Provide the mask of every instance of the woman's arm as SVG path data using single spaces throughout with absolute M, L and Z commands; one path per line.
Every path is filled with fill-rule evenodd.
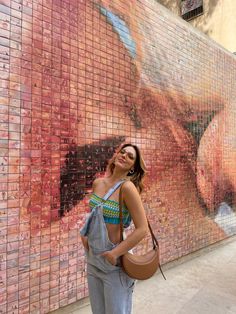
M 148 225 L 145 212 L 142 203 L 139 193 L 134 185 L 131 181 L 128 181 L 123 184 L 122 190 L 123 188 L 123 199 L 128 209 L 134 223 L 135 229 L 128 237 L 117 246 L 113 250 L 104 252 L 102 255 L 106 257 L 106 258 L 111 264 L 115 265 L 117 258 L 121 256 L 126 253 L 135 246 L 147 235 L 148 229 Z

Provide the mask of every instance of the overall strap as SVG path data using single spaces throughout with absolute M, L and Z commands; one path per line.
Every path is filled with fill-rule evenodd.
M 116 191 L 125 180 L 121 180 L 119 181 L 111 188 L 109 190 L 105 195 L 103 198 L 104 201 L 108 200 L 111 195 Z

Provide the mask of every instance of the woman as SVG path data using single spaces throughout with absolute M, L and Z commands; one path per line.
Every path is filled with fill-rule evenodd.
M 113 157 L 108 164 L 108 176 L 96 179 L 93 184 L 93 193 L 90 200 L 91 209 L 98 208 L 96 213 L 92 211 L 86 225 L 81 231 L 83 244 L 86 250 L 88 267 L 87 266 L 88 280 L 88 284 L 92 310 L 94 314 L 126 314 L 131 313 L 132 305 L 132 296 L 134 280 L 124 273 L 120 266 L 119 257 L 126 253 L 136 245 L 146 236 L 148 229 L 147 220 L 140 196 L 143 187 L 142 182 L 145 171 L 143 159 L 137 146 L 130 144 L 124 144 Z M 135 227 L 134 231 L 123 241 L 120 244 L 119 198 L 119 191 L 122 183 L 123 207 L 123 223 L 125 227 L 129 226 L 132 218 Z M 102 202 L 104 198 L 110 198 L 103 203 L 102 211 L 99 211 L 98 205 Z M 99 243 L 99 234 L 102 239 L 106 238 L 104 247 L 101 240 Z M 97 218 L 101 212 L 101 219 Z M 94 214 L 93 219 L 90 216 Z

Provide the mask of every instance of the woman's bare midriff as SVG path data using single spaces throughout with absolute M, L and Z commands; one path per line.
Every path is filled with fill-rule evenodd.
M 106 223 L 106 225 L 108 233 L 109 240 L 114 244 L 118 244 L 120 241 L 120 225 L 118 224 L 112 224 Z

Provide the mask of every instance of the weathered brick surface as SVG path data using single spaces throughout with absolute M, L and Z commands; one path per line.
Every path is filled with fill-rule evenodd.
M 107 161 L 112 155 L 115 148 L 123 141 L 136 143 L 142 150 L 148 169 L 145 192 L 142 196 L 145 208 L 161 244 L 161 258 L 164 263 L 209 245 L 234 233 L 236 225 L 234 216 L 236 183 L 236 118 L 235 93 L 236 59 L 205 36 L 171 14 L 153 0 L 132 1 L 118 0 L 85 1 L 1 0 L 0 5 L 0 195 L 0 313 L 46 313 L 87 296 L 86 274 L 83 251 L 78 231 L 84 221 L 91 184 L 96 175 L 104 175 Z M 139 251 L 145 250 L 147 243 L 146 239 L 139 247 Z

